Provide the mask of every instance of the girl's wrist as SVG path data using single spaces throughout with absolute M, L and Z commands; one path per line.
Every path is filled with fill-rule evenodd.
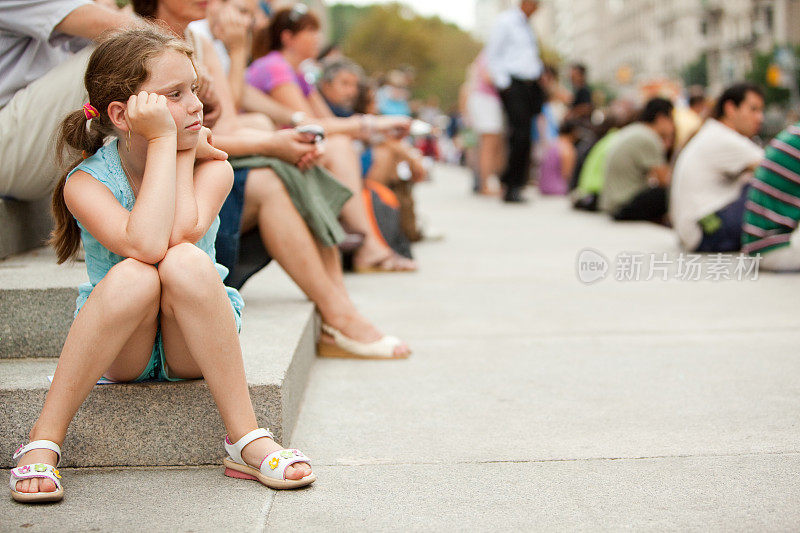
M 148 147 L 155 146 L 177 146 L 177 138 L 174 134 L 172 135 L 158 136 L 148 140 Z

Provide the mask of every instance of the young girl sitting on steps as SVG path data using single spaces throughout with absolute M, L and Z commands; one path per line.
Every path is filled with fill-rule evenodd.
M 156 28 L 128 30 L 111 36 L 92 53 L 84 79 L 90 103 L 67 116 L 61 125 L 58 154 L 69 148 L 83 153 L 56 187 L 52 201 L 56 224 L 52 239 L 60 264 L 75 254 L 82 239 L 90 282 L 80 288 L 75 319 L 69 332 L 40 415 L 30 433 L 30 442 L 17 450 L 18 466 L 11 471 L 10 493 L 16 501 L 59 501 L 63 495 L 58 469 L 61 447 L 71 420 L 101 375 L 118 382 L 165 381 L 205 378 L 227 431 L 225 475 L 254 480 L 277 489 L 302 487 L 316 481 L 307 457 L 297 450 L 282 450 L 267 429 L 259 429 L 248 391 L 238 336 L 243 302 L 237 292 L 222 285 L 227 271 L 215 262 L 214 240 L 219 223 L 217 214 L 231 187 L 233 173 L 224 153 L 212 147 L 202 123 L 202 105 L 196 95 L 196 75 L 188 45 Z

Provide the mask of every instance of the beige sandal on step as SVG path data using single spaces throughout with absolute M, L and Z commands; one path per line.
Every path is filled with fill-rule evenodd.
M 318 356 L 328 358 L 342 358 L 384 360 L 407 359 L 410 353 L 401 356 L 395 355 L 395 350 L 404 344 L 401 340 L 393 336 L 384 336 L 379 340 L 369 343 L 363 343 L 347 337 L 335 328 L 323 323 L 321 327 L 322 331 L 334 338 L 334 344 L 318 341 Z

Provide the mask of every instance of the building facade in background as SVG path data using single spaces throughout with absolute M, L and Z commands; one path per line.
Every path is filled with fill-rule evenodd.
M 583 62 L 590 68 L 590 81 L 603 83 L 615 88 L 630 87 L 664 79 L 679 80 L 684 69 L 706 56 L 708 84 L 713 93 L 733 81 L 742 80 L 751 67 L 753 52 L 770 52 L 775 45 L 800 45 L 800 0 L 541 0 L 542 7 L 535 17 L 536 32 L 544 42 L 558 51 L 566 62 Z M 497 13 L 514 4 L 516 0 L 477 0 L 477 37 L 485 38 Z

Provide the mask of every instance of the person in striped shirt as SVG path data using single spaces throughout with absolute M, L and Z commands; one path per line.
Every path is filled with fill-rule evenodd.
M 760 269 L 775 271 L 800 271 L 800 243 L 792 244 L 792 236 L 800 218 L 800 122 L 785 129 L 772 140 L 766 150 L 765 158 L 755 172 L 748 195 L 743 223 L 742 251 L 752 255 L 761 254 Z

